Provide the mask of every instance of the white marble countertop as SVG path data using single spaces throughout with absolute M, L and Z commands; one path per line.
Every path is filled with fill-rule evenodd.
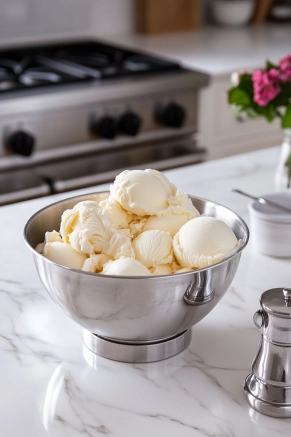
M 0 369 L 1 379 L 0 402 L 0 437 L 94 437 L 104 435 L 115 437 L 200 437 L 204 436 L 227 437 L 265 437 L 290 436 L 291 420 L 276 419 L 261 415 L 250 409 L 245 401 L 242 388 L 259 344 L 260 334 L 253 324 L 252 316 L 259 307 L 259 296 L 268 288 L 290 286 L 290 260 L 273 259 L 255 253 L 250 243 L 243 255 L 237 274 L 228 292 L 214 310 L 193 328 L 192 342 L 187 350 L 177 356 L 161 362 L 135 365 L 119 363 L 96 357 L 96 370 L 88 364 L 82 350 L 81 329 L 60 310 L 49 297 L 37 276 L 32 257 L 24 243 L 22 234 L 25 221 L 40 208 L 68 194 L 35 200 L 0 208 Z M 247 199 L 229 192 L 228 187 L 242 188 L 255 194 L 273 191 L 273 175 L 278 149 L 271 149 L 165 172 L 171 181 L 187 192 L 219 202 L 231 208 L 248 221 Z
M 285 25 L 279 24 L 268 24 L 239 28 L 226 28 L 215 26 L 204 27 L 197 31 L 173 33 L 152 36 L 139 34 L 118 35 L 106 36 L 106 40 L 133 48 L 140 49 L 177 60 L 187 67 L 204 71 L 214 76 L 229 73 L 236 70 L 251 68 L 260 68 L 264 66 L 267 58 L 275 62 L 290 52 L 290 46 L 291 28 L 290 24 Z

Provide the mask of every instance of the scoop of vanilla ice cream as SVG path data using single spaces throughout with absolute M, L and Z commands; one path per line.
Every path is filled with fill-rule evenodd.
M 130 236 L 133 237 L 134 237 L 141 232 L 145 223 L 147 219 L 146 217 L 139 217 L 134 215 L 136 218 L 129 224 Z
M 63 241 L 58 231 L 53 230 L 53 231 L 45 233 L 45 238 L 44 242 L 46 245 L 46 243 L 58 241 L 61 242 Z
M 142 229 L 143 231 L 152 230 L 157 230 L 169 232 L 173 238 L 178 231 L 189 219 L 187 214 L 168 214 L 161 216 L 150 216 L 145 223 Z
M 198 211 L 194 206 L 190 198 L 184 193 L 178 189 L 176 189 L 175 194 L 168 197 L 167 201 L 168 205 L 166 209 L 162 211 L 159 215 L 155 215 L 148 217 L 142 230 L 144 231 L 149 230 L 153 230 L 155 229 L 170 232 L 172 238 L 184 224 L 190 220 L 200 215 Z
M 73 248 L 69 243 L 58 241 L 49 242 L 44 245 L 43 256 L 56 263 L 73 269 L 81 269 L 84 263 L 87 258 L 85 254 L 80 253 Z
M 132 214 L 131 214 L 124 210 L 118 202 L 110 196 L 105 200 L 99 203 L 101 207 L 102 208 L 107 210 L 109 214 L 111 221 L 112 225 L 118 229 L 123 228 L 127 228 L 129 224 L 132 220 Z
M 172 274 L 173 272 L 172 268 L 170 264 L 160 264 L 162 265 L 158 265 L 155 269 L 152 270 L 152 274 L 155 275 L 165 275 Z
M 164 185 L 168 196 L 172 196 L 176 194 L 177 189 L 175 185 L 170 182 L 162 172 L 152 169 L 147 169 L 144 171 L 153 175 L 159 179 Z
M 171 233 L 157 230 L 151 230 L 143 232 L 139 235 L 133 240 L 132 245 L 135 255 L 136 259 L 142 263 L 148 268 L 155 268 L 161 264 L 168 264 L 172 262 L 173 258 L 172 252 L 173 252 Z
M 222 221 L 213 217 L 198 217 L 191 220 L 184 225 L 175 236 L 173 244 L 174 252 L 177 259 L 181 265 L 181 268 L 203 268 L 216 263 L 222 260 L 234 250 L 238 246 L 238 241 L 232 229 Z
M 35 247 L 35 249 L 39 254 L 41 254 L 43 253 L 43 251 L 45 244 L 44 242 L 40 243 Z
M 103 268 L 104 264 L 106 264 L 111 259 L 108 255 L 104 254 L 98 254 L 96 255 L 92 255 L 88 258 L 85 261 L 82 267 L 82 270 L 85 271 L 95 273 L 99 273 Z
M 166 185 L 164 178 L 162 178 L 154 172 L 139 170 L 125 170 L 117 176 L 113 184 L 110 189 L 111 195 L 114 199 L 118 201 L 125 210 L 141 216 L 158 214 L 167 207 L 167 200 L 169 196 L 169 192 L 172 192 L 171 184 Z
M 72 210 L 65 211 L 62 216 L 61 223 L 60 232 L 64 241 L 70 243 L 74 249 L 82 253 L 91 254 L 95 252 L 100 253 L 103 249 L 105 244 L 110 240 L 111 236 L 107 226 L 105 224 L 106 220 L 109 222 L 108 212 L 100 207 L 99 203 L 95 201 L 83 201 L 74 206 Z
M 105 264 L 103 269 L 102 274 L 107 275 L 132 276 L 148 276 L 152 274 L 142 263 L 137 260 L 133 258 L 126 258 L 121 258 L 117 260 L 113 261 L 109 261 Z
M 106 208 L 102 208 L 98 202 L 92 201 L 83 201 L 74 206 L 73 210 L 68 210 L 63 213 L 61 224 L 60 232 L 65 242 L 69 242 L 76 251 L 90 255 L 102 252 L 115 258 L 123 256 L 134 256 L 134 254 L 129 236 L 130 232 L 126 230 L 123 232 L 112 225 L 109 213 Z
M 116 259 L 123 257 L 134 257 L 134 250 L 133 250 L 130 238 L 126 235 L 120 232 L 114 232 L 110 240 L 104 245 L 103 250 L 104 253 Z
M 178 188 L 174 196 L 169 197 L 168 202 L 168 207 L 164 212 L 163 210 L 162 215 L 173 214 L 185 214 L 188 216 L 188 220 L 192 220 L 190 219 L 200 216 L 200 212 L 196 209 L 188 195 L 181 191 Z
M 58 231 L 52 230 L 54 231 L 49 232 L 48 230 L 45 234 L 45 238 L 43 243 L 39 243 L 36 247 L 35 250 L 42 255 L 45 244 L 48 243 L 57 241 L 62 242 L 62 239 Z

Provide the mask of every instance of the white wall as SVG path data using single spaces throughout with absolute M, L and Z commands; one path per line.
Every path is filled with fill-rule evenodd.
M 134 0 L 93 0 L 93 10 L 91 20 L 91 26 L 94 30 L 94 34 L 101 35 L 118 34 L 134 32 L 135 28 L 135 4 Z
M 41 39 L 46 39 L 55 38 L 61 36 L 69 36 L 76 37 L 79 35 L 91 33 L 100 37 L 115 34 L 130 33 L 135 30 L 135 0 L 0 0 L 0 38 L 1 42 L 22 38 L 26 39 L 38 37 Z M 206 13 L 210 0 L 200 0 L 201 4 L 202 22 L 206 20 Z
M 0 39 L 8 39 L 37 37 L 46 38 L 55 37 L 60 35 L 69 36 L 76 36 L 80 34 L 88 34 L 92 28 L 95 34 L 102 36 L 110 34 L 131 32 L 134 28 L 134 0 L 0 0 Z

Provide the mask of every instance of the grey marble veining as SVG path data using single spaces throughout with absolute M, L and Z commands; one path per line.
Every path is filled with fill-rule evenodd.
M 155 436 L 180 437 L 265 437 L 290 436 L 291 420 L 275 419 L 261 415 L 249 409 L 243 395 L 242 385 L 258 347 L 260 334 L 251 321 L 253 314 L 259 307 L 259 296 L 265 290 L 272 287 L 290 286 L 290 259 L 281 260 L 265 257 L 255 252 L 250 244 L 243 254 L 237 275 L 225 297 L 207 317 L 194 327 L 191 344 L 185 352 L 162 362 L 136 365 L 113 362 L 93 355 L 82 344 L 80 328 L 60 311 L 44 290 L 37 276 L 31 255 L 23 242 L 22 234 L 25 221 L 38 209 L 68 194 L 35 200 L 0 208 L 0 369 L 1 379 L 0 402 L 0 437 L 78 437 L 82 436 L 141 437 Z M 247 200 L 228 191 L 229 186 L 260 194 L 273 191 L 273 172 L 279 149 L 270 149 L 194 166 L 168 171 L 167 176 L 184 191 L 219 202 L 231 208 L 248 221 Z M 102 185 L 97 190 L 107 189 L 108 185 Z M 72 195 L 87 191 L 80 190 Z

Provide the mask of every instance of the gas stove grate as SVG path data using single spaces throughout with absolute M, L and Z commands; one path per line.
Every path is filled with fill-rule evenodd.
M 57 44 L 0 51 L 0 93 L 10 91 L 69 84 L 73 83 L 100 82 L 112 79 L 155 74 L 182 70 L 179 64 L 156 57 L 93 41 L 62 44 Z

